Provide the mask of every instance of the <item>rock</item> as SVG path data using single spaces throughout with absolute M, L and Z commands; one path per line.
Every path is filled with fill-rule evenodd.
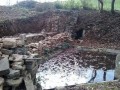
M 5 49 L 1 49 L 1 52 L 6 55 L 12 55 L 13 53 L 13 51 L 11 50 Z
M 16 40 L 13 38 L 2 38 L 3 46 L 4 47 L 9 48 L 16 47 Z
M 25 63 L 23 62 L 15 62 L 11 64 L 14 65 L 18 65 L 19 66 L 20 65 L 21 66 Z
M 14 70 L 10 69 L 10 72 L 7 76 L 8 79 L 16 79 L 20 77 L 20 70 Z
M 38 61 L 34 59 L 34 58 L 29 58 L 25 59 L 25 61 L 26 69 L 29 70 L 33 69 L 37 64 L 38 67 L 37 62 Z
M 1 57 L 0 60 L 0 76 L 9 74 L 10 70 L 9 72 L 9 62 L 7 57 Z
M 4 82 L 4 80 L 1 76 L 0 78 L 0 84 L 1 86 Z
M 0 50 L 0 58 L 2 56 L 2 52 Z
M 33 82 L 35 78 L 36 80 L 36 75 L 38 68 L 37 64 L 35 67 L 30 70 L 31 69 L 27 70 L 29 74 L 30 73 L 32 77 Z
M 39 54 L 37 53 L 32 53 L 28 51 L 27 53 L 29 56 L 29 58 L 38 58 L 39 56 Z
M 8 59 L 9 57 L 9 55 L 2 54 L 2 57 L 4 57 Z
M 2 38 L 0 38 L 0 44 L 2 42 Z
M 0 43 L 0 50 L 3 46 L 3 43 Z
M 15 86 L 13 87 L 18 86 L 22 83 L 23 79 L 21 76 L 20 78 L 16 79 L 7 79 L 6 82 L 9 86 Z
M 24 44 L 24 43 L 21 39 L 15 38 L 2 38 L 3 46 L 3 47 L 8 48 L 14 48 L 19 46 L 23 46 Z
M 26 90 L 35 90 L 35 88 L 33 84 L 33 82 L 31 78 L 31 75 L 29 74 L 25 76 L 24 79 L 25 84 L 26 88 Z
M 17 65 L 11 65 L 12 67 L 12 69 L 17 70 L 25 70 L 27 68 L 25 66 Z
M 14 57 L 10 56 L 9 56 L 8 60 L 10 61 L 14 61 Z
M 3 90 L 3 87 L 4 79 L 0 77 L 0 90 Z
M 22 61 L 23 61 L 23 55 L 15 54 L 14 54 L 11 56 L 15 59 L 12 61 L 19 61 L 17 62 Z
M 119 53 L 116 57 L 115 66 L 116 64 L 115 69 L 115 77 L 120 80 L 120 55 Z

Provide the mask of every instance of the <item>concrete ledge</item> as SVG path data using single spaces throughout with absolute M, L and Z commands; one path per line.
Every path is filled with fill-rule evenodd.
M 99 52 L 104 53 L 117 54 L 115 55 L 120 54 L 120 50 L 111 49 L 105 48 L 94 48 L 81 46 L 76 47 L 77 50 L 82 51 L 88 51 Z
M 77 85 L 69 86 L 61 87 L 57 87 L 53 90 L 120 90 L 120 87 L 116 85 L 120 83 L 118 80 L 114 80 L 114 81 L 105 82 L 97 83 L 90 83 Z

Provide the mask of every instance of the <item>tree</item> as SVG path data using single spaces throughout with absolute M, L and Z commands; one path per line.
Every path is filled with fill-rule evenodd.
M 98 3 L 100 11 L 101 13 L 103 11 L 103 7 L 104 5 L 103 0 L 98 0 Z M 114 13 L 114 8 L 115 0 L 112 0 L 111 5 L 111 13 Z
M 104 11 L 103 10 L 103 4 L 104 6 L 103 1 L 104 0 L 98 0 L 98 4 L 100 12 Z
M 114 13 L 115 12 L 114 9 L 115 0 L 112 0 L 111 5 L 111 12 Z

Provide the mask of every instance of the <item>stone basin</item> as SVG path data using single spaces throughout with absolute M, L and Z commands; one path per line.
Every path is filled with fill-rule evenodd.
M 113 81 L 115 78 L 114 74 L 115 70 L 115 61 L 116 55 L 114 54 L 100 52 L 84 51 L 77 51 L 77 50 L 73 48 L 65 51 L 58 55 L 47 61 L 43 64 L 40 64 L 37 74 L 36 73 L 37 82 L 41 85 L 42 89 L 55 89 L 53 88 L 68 86 L 81 84 L 86 83 L 93 83 L 107 81 Z

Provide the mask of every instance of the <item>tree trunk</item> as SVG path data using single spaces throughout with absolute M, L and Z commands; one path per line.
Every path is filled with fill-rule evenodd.
M 98 4 L 100 12 L 104 11 L 103 10 L 103 0 L 98 0 Z
M 111 7 L 111 12 L 114 13 L 115 12 L 114 9 L 115 0 L 112 0 Z

